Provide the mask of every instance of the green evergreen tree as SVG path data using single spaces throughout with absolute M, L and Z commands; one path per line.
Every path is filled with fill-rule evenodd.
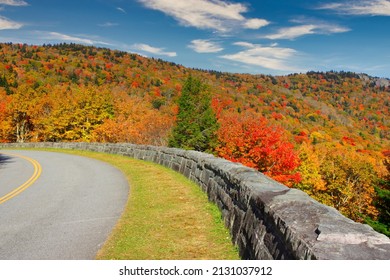
M 387 175 L 383 178 L 379 180 L 379 184 L 374 188 L 377 194 L 377 198 L 375 202 L 375 205 L 378 211 L 379 211 L 378 220 L 375 221 L 366 217 L 366 223 L 373 227 L 377 231 L 386 235 L 390 237 L 390 155 L 384 160 L 384 164 L 388 171 Z
M 384 233 L 389 236 L 390 236 L 390 155 L 384 162 L 388 172 L 384 179 L 382 179 L 380 183 L 380 187 L 376 188 L 378 199 L 376 203 L 377 209 L 378 209 L 380 213 L 378 219 L 379 222 L 384 225 L 385 230 L 381 231 Z
M 3 77 L 0 77 L 0 87 L 4 87 L 5 90 L 7 95 L 9 95 L 13 94 L 12 90 L 11 90 L 8 82 L 4 74 Z
M 214 112 L 211 107 L 211 97 L 206 86 L 198 79 L 191 76 L 185 81 L 178 103 L 179 109 L 176 126 L 173 129 L 169 142 L 169 147 L 174 147 L 205 152 L 212 152 L 217 144 L 217 139 L 216 132 L 218 128 L 218 123 Z

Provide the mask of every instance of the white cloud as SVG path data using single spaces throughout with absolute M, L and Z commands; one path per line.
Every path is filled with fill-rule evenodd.
M 335 25 L 327 24 L 306 24 L 302 25 L 284 28 L 279 29 L 277 33 L 265 36 L 265 38 L 270 39 L 294 39 L 305 35 L 316 34 L 324 34 L 341 33 L 350 31 L 350 29 L 343 27 Z
M 60 33 L 56 32 L 43 32 L 37 31 L 37 32 L 42 39 L 49 40 L 62 41 L 91 45 L 112 45 L 110 44 L 99 40 L 95 40 L 94 38 L 89 38 L 86 36 L 82 36 L 84 37 L 78 36 L 78 37 Z
M 61 40 L 66 41 L 70 41 L 76 43 L 82 43 L 92 45 L 95 43 L 93 41 L 89 39 L 72 36 L 55 32 L 48 32 L 46 38 L 47 39 Z
M 268 20 L 257 18 L 251 18 L 253 19 L 248 19 L 248 20 L 244 22 L 243 26 L 246 28 L 251 29 L 258 29 L 265 26 L 269 25 L 270 22 Z
M 21 23 L 19 23 L 8 19 L 4 17 L 0 16 L 0 30 L 13 29 L 19 29 L 24 25 Z
M 103 27 L 112 27 L 120 25 L 117 23 L 110 22 L 106 22 L 102 24 L 98 24 L 98 26 Z
M 295 55 L 297 55 L 297 51 L 293 49 L 289 48 L 284 48 L 278 47 L 274 44 L 270 46 L 265 46 L 258 44 L 254 44 L 246 42 L 237 42 L 233 44 L 244 48 L 246 49 L 237 53 L 220 56 L 222 58 L 246 64 L 253 65 L 269 69 L 281 71 L 300 71 L 302 70 L 297 68 L 290 65 L 289 60 L 294 58 Z
M 163 49 L 165 48 L 159 48 L 153 47 L 149 45 L 145 44 L 135 44 L 130 47 L 138 51 L 142 51 L 153 54 L 157 55 L 161 55 L 171 57 L 176 57 L 178 53 L 174 52 L 167 52 Z
M 276 34 L 266 35 L 265 38 L 272 39 L 293 39 L 304 35 L 313 34 L 315 33 L 316 26 L 314 25 L 311 24 L 307 25 L 296 26 L 292 27 L 284 28 L 279 29 L 277 33 Z
M 333 10 L 337 12 L 342 14 L 357 15 L 361 15 L 384 16 L 390 16 L 390 0 L 357 0 L 355 1 L 349 1 L 341 3 L 331 3 L 322 5 L 317 9 L 322 9 Z
M 198 40 L 192 40 L 190 45 L 187 46 L 192 49 L 196 52 L 201 53 L 215 53 L 219 52 L 223 50 L 223 48 L 215 42 L 208 40 L 196 39 Z
M 22 0 L 0 0 L 0 5 L 18 6 L 27 6 L 28 4 L 28 3 Z
M 218 0 L 184 0 L 180 1 L 170 0 L 137 0 L 146 7 L 151 9 L 158 10 L 176 19 L 181 25 L 195 27 L 201 29 L 209 29 L 221 32 L 227 32 L 238 26 L 246 28 L 257 29 L 269 23 L 265 20 L 259 19 L 246 19 L 242 14 L 248 11 L 248 7 L 241 3 L 234 3 Z
M 251 29 L 258 29 L 265 26 L 269 25 L 270 22 L 266 20 L 262 19 L 258 19 L 254 18 L 256 19 L 250 19 L 245 22 L 244 22 L 243 26 L 246 28 Z
M 121 12 L 126 14 L 127 13 L 126 10 L 122 9 L 124 8 L 118 7 L 116 9 Z
M 248 48 L 251 48 L 255 46 L 255 44 L 247 42 L 236 42 L 232 44 L 234 45 Z

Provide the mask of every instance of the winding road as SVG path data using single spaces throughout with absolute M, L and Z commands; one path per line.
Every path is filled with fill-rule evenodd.
M 128 195 L 129 187 L 126 179 L 120 171 L 103 162 L 83 157 L 60 153 L 22 150 L 0 150 L 0 260 L 39 260 L 43 259 L 70 260 L 94 259 L 97 252 L 107 238 L 123 211 Z

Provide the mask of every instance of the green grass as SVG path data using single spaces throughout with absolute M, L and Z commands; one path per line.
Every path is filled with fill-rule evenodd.
M 219 209 L 213 204 L 208 202 L 207 195 L 201 191 L 199 187 L 182 175 L 162 166 L 153 163 L 137 160 L 122 156 L 82 151 L 75 151 L 50 149 L 50 151 L 63 152 L 92 158 L 106 162 L 120 169 L 127 178 L 130 185 L 130 191 L 128 201 L 123 214 L 106 242 L 95 258 L 100 259 L 153 260 L 186 260 L 193 259 L 218 260 L 239 259 L 237 248 L 232 245 L 230 235 L 223 223 Z

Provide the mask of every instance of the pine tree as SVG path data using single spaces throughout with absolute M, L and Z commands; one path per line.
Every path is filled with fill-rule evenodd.
M 375 230 L 385 234 L 390 237 L 390 154 L 388 154 L 386 159 L 384 160 L 384 164 L 387 169 L 388 173 L 384 178 L 379 181 L 379 186 L 375 187 L 377 195 L 377 199 L 376 200 L 375 205 L 379 212 L 378 221 L 366 220 L 366 222 L 372 226 Z
M 9 95 L 13 94 L 12 90 L 11 90 L 8 82 L 4 74 L 3 77 L 0 77 L 0 87 L 4 87 L 5 90 L 7 95 Z
M 216 132 L 218 128 L 218 125 L 216 117 L 211 107 L 211 97 L 205 85 L 198 79 L 191 76 L 185 81 L 178 103 L 179 109 L 176 126 L 173 129 L 169 142 L 169 146 L 174 147 L 205 152 L 212 152 L 217 144 L 217 139 Z

